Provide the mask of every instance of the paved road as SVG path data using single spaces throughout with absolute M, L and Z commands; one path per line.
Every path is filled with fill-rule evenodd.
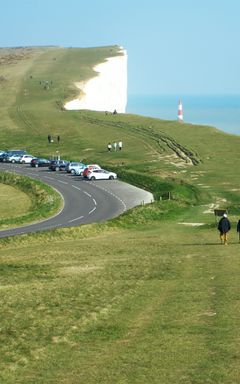
M 112 180 L 90 181 L 82 179 L 80 176 L 73 176 L 64 172 L 52 172 L 44 168 L 33 168 L 28 165 L 0 163 L 0 171 L 9 171 L 28 176 L 40 180 L 53 187 L 62 195 L 64 202 L 64 206 L 60 213 L 46 220 L 32 224 L 7 230 L 0 231 L 0 238 L 26 233 L 62 227 L 76 226 L 96 222 L 104 221 L 117 216 L 121 214 L 125 211 L 135 206 L 153 201 L 153 195 L 150 193 L 118 180 Z

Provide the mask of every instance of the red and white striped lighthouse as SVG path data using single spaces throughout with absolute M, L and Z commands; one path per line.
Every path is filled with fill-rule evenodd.
M 179 100 L 178 109 L 178 121 L 181 122 L 183 121 L 183 108 L 181 100 Z

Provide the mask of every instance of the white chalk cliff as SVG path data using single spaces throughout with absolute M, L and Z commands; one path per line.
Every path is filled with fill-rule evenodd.
M 80 94 L 78 98 L 66 103 L 64 107 L 68 110 L 76 110 L 85 109 L 99 111 L 107 111 L 112 112 L 115 110 L 119 113 L 125 113 L 127 102 L 127 52 L 120 46 L 119 51 L 120 55 L 106 59 L 106 61 L 97 65 L 93 68 L 97 75 L 85 82 L 81 82 L 75 83 L 75 86 L 80 89 Z

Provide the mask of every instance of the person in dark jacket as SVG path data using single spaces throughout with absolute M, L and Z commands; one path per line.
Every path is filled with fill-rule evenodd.
M 240 242 L 240 220 L 239 219 L 237 225 L 237 229 L 239 240 L 239 244 Z
M 224 213 L 222 218 L 220 220 L 218 224 L 218 229 L 220 233 L 220 237 L 221 243 L 227 245 L 228 237 L 228 232 L 229 232 L 231 228 L 231 224 L 228 218 L 226 213 Z

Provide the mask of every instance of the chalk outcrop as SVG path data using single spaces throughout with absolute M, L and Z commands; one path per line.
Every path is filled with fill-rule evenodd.
M 105 111 L 112 112 L 115 110 L 119 113 L 125 113 L 127 102 L 127 52 L 120 46 L 119 54 L 118 56 L 107 58 L 105 62 L 97 65 L 93 68 L 97 75 L 87 81 L 75 83 L 75 86 L 80 89 L 80 94 L 78 98 L 66 103 L 64 107 L 68 110 L 76 110 L 85 109 L 99 111 Z

